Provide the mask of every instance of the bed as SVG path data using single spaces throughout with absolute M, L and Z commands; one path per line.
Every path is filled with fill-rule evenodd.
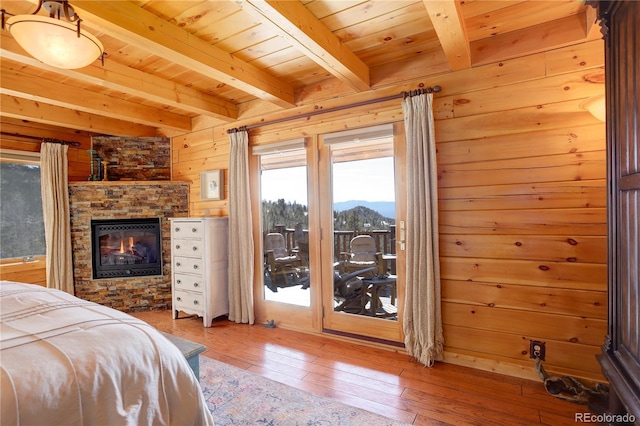
M 0 353 L 1 425 L 213 425 L 213 420 L 205 402 L 199 383 L 181 352 L 155 329 L 148 324 L 125 313 L 78 298 L 64 292 L 30 284 L 2 281 L 0 285 Z

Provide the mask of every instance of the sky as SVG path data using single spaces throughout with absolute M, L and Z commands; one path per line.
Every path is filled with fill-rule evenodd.
M 381 158 L 346 162 L 334 164 L 333 172 L 334 186 L 334 202 L 339 202 L 353 200 L 378 201 L 395 201 L 393 170 L 393 157 Z M 262 199 L 274 201 L 283 197 L 286 201 L 306 205 L 306 167 L 295 167 L 284 169 L 266 170 L 262 172 Z

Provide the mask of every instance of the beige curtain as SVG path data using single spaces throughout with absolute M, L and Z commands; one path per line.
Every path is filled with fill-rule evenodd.
M 57 143 L 41 143 L 41 185 L 46 251 L 46 279 L 48 287 L 59 289 L 69 293 L 74 294 L 69 203 L 68 188 L 68 167 L 67 156 L 68 146 Z
M 229 319 L 238 323 L 254 324 L 253 286 L 254 276 L 254 250 L 252 230 L 252 222 L 248 160 L 248 131 L 238 131 L 229 134 L 230 140 L 229 197 Z
M 433 97 L 432 93 L 423 93 L 405 98 L 402 104 L 405 120 L 407 161 L 406 178 L 409 197 L 407 209 L 406 246 L 406 294 L 404 316 L 405 345 L 409 354 L 426 366 L 432 366 L 436 360 L 442 360 L 444 341 L 442 328 L 438 230 L 437 172 L 432 103 Z

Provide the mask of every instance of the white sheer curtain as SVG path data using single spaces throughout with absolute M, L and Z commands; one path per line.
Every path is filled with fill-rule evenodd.
M 41 143 L 41 188 L 45 234 L 46 256 L 46 277 L 47 287 L 56 288 L 74 295 L 74 288 L 71 241 L 70 218 L 68 188 L 68 165 L 67 158 L 68 146 L 57 143 Z
M 409 200 L 407 208 L 406 253 L 406 294 L 404 316 L 405 347 L 410 355 L 426 366 L 432 366 L 436 360 L 442 360 L 444 341 L 442 326 L 438 230 L 437 172 L 432 104 L 433 98 L 432 93 L 423 93 L 406 97 L 402 104 L 405 120 L 407 163 L 406 177 Z
M 254 276 L 254 253 L 248 162 L 248 131 L 238 131 L 229 134 L 230 140 L 229 197 L 229 319 L 238 323 L 254 324 L 253 286 Z

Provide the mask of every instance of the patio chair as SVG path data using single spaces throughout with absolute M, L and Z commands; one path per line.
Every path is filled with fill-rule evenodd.
M 366 314 L 366 306 L 372 300 L 367 292 L 367 286 L 359 276 L 365 275 L 375 269 L 375 267 L 371 267 L 352 272 L 347 274 L 340 274 L 336 271 L 334 274 L 334 301 L 337 303 L 333 310 L 355 314 Z
M 264 250 L 266 258 L 266 266 L 273 286 L 288 286 L 297 284 L 300 272 L 300 267 L 302 267 L 303 263 L 299 255 L 295 253 L 290 253 L 287 249 L 284 236 L 279 233 L 270 233 L 265 236 L 264 246 Z
M 345 252 L 341 253 L 341 266 L 340 264 L 341 273 L 346 274 L 367 268 L 372 268 L 365 275 L 370 277 L 384 274 L 384 263 L 382 257 L 382 252 L 377 251 L 374 238 L 368 235 L 359 235 L 350 240 L 350 252 Z

